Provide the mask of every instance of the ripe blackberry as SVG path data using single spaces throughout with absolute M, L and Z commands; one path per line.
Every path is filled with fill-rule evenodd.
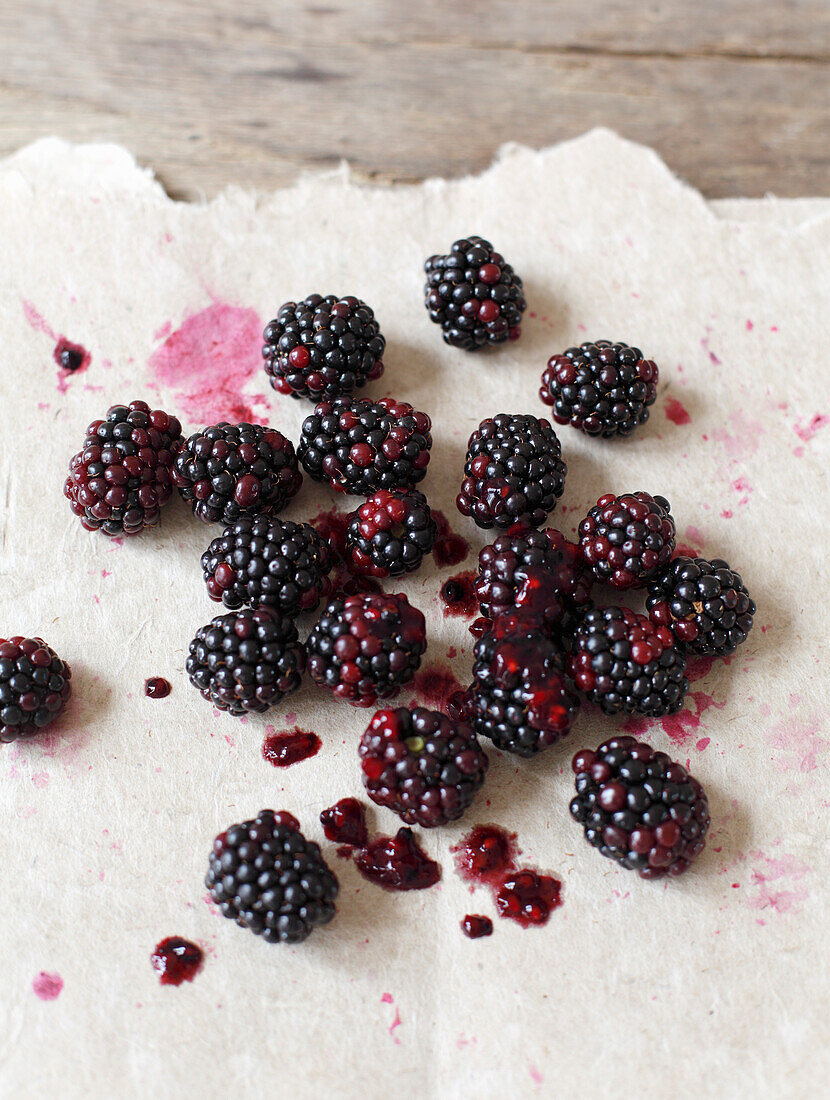
M 387 398 L 374 402 L 364 399 L 337 398 L 321 402 L 304 422 L 298 449 L 299 459 L 309 476 L 341 492 L 368 496 L 381 489 L 411 488 L 424 478 L 432 444 L 430 417 L 406 403 Z
M 248 712 L 262 712 L 299 687 L 305 666 L 305 649 L 299 641 L 293 621 L 272 608 L 262 607 L 218 616 L 199 630 L 190 645 L 185 667 L 191 681 L 206 699 L 219 709 L 240 716 Z
M 262 810 L 255 819 L 232 825 L 214 840 L 205 882 L 211 896 L 223 915 L 269 942 L 298 943 L 307 938 L 315 927 L 329 923 L 335 914 L 335 901 L 339 888 L 337 879 L 323 859 L 318 845 L 303 837 L 291 815 Z
M 727 562 L 721 559 L 708 560 L 700 558 L 678 557 L 651 584 L 647 601 L 647 608 L 652 622 L 670 629 L 679 642 L 684 643 L 689 653 L 721 657 L 732 653 L 746 638 L 752 627 L 756 608 L 739 574 L 731 570 Z
M 571 814 L 584 828 L 586 839 L 605 856 L 649 879 L 682 874 L 704 847 L 710 818 L 707 798 L 701 784 L 665 754 L 630 736 L 620 736 L 604 742 L 596 751 L 582 750 L 573 759 L 577 793 L 570 805 Z
M 30 738 L 43 730 L 60 715 L 71 695 L 71 670 L 42 639 L 16 636 L 9 639 L 0 639 L 0 744 Z
M 617 497 L 612 494 L 603 494 L 579 526 L 580 545 L 583 556 L 591 567 L 596 579 L 620 589 L 644 586 L 668 565 L 674 551 L 676 530 L 668 501 L 660 496 L 653 497 L 643 491 Z
M 382 360 L 385 343 L 372 309 L 362 301 L 354 297 L 312 294 L 300 303 L 288 302 L 281 306 L 277 317 L 266 326 L 263 335 L 265 342 L 262 352 L 271 385 L 278 392 L 296 397 L 307 397 L 314 401 L 351 394 L 369 381 L 380 377 L 385 369 Z
M 378 698 L 390 697 L 413 678 L 426 647 L 426 633 L 424 615 L 410 605 L 405 595 L 365 593 L 333 600 L 326 608 L 307 639 L 308 671 L 317 684 L 331 688 L 336 696 L 356 706 L 373 706 Z
M 581 556 L 579 548 L 556 529 L 548 528 L 540 531 L 531 529 L 514 534 L 502 533 L 480 551 L 476 588 L 481 614 L 490 619 L 516 609 L 529 611 L 537 616 L 540 625 L 559 625 L 589 605 L 593 578 Z
M 526 307 L 522 281 L 489 242 L 477 236 L 455 241 L 448 255 L 433 255 L 425 262 L 426 282 L 424 290 L 425 302 L 431 320 L 441 326 L 444 341 L 449 345 L 469 350 L 477 350 L 487 345 L 494 345 L 519 338 L 522 314 Z
M 519 522 L 536 528 L 555 507 L 564 489 L 567 467 L 561 456 L 561 446 L 550 422 L 530 415 L 502 413 L 483 421 L 470 436 L 461 490 L 457 498 L 457 507 L 462 514 L 472 517 L 478 526 L 484 528 L 508 528 Z
M 524 757 L 531 757 L 554 744 L 567 735 L 579 709 L 580 701 L 571 681 L 564 671 L 564 657 L 556 644 L 521 615 L 502 615 L 474 647 L 473 681 L 467 702 L 476 734 L 492 739 L 497 748 Z
M 673 713 L 680 709 L 689 684 L 685 677 L 686 657 L 684 646 L 677 643 L 669 628 L 654 625 L 648 618 L 629 609 L 612 606 L 588 610 L 582 617 L 573 639 L 573 649 L 568 661 L 568 670 L 578 688 L 607 714 L 625 712 L 657 717 Z
M 127 405 L 114 405 L 108 409 L 105 419 L 93 421 L 87 429 L 82 450 L 72 458 L 63 490 L 72 510 L 86 530 L 100 530 L 108 536 L 134 535 L 158 523 L 160 510 L 172 494 L 171 468 L 184 443 L 179 420 L 160 410 L 152 410 L 144 401 L 134 401 Z
M 330 592 L 329 574 L 332 564 L 329 546 L 311 525 L 264 516 L 243 516 L 210 543 L 201 560 L 209 597 L 233 610 L 246 605 L 251 607 L 270 606 L 291 618 L 302 611 L 313 610 Z
M 659 370 L 653 361 L 644 359 L 641 351 L 622 342 L 600 340 L 567 349 L 563 354 L 551 356 L 541 379 L 540 397 L 543 402 L 553 407 L 553 419 L 559 424 L 570 424 L 589 435 L 607 437 L 629 435 L 649 417 L 649 408 L 656 399 Z
M 430 828 L 454 821 L 461 817 L 484 782 L 488 765 L 488 760 L 470 726 L 463 722 L 454 722 L 444 714 L 419 707 L 410 710 L 404 707 L 377 711 L 361 739 L 359 748 L 365 789 L 373 801 L 394 811 L 407 824 Z
M 347 532 L 346 541 L 353 566 L 361 573 L 377 577 L 398 576 L 418 570 L 424 557 L 432 550 L 436 535 L 436 525 L 424 495 L 416 490 L 379 490 L 352 514 Z
M 220 522 L 230 525 L 243 515 L 277 513 L 297 493 L 302 481 L 292 443 L 279 432 L 271 428 L 243 423 L 232 425 L 222 421 L 190 436 L 177 458 L 172 473 L 174 483 L 197 517 L 207 523 Z

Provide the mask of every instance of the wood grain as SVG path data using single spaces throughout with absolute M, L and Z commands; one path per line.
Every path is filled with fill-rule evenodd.
M 185 0 L 77 0 L 70 9 L 50 0 L 1 0 L 0 5 L 0 156 L 41 135 L 56 133 L 74 140 L 118 140 L 154 169 L 174 196 L 212 195 L 228 183 L 267 189 L 292 180 L 300 169 L 331 165 L 346 157 L 362 175 L 407 180 L 481 170 L 501 144 L 512 139 L 538 148 L 602 124 L 656 148 L 672 168 L 710 196 L 827 194 L 830 153 L 830 6 L 826 0 L 690 0 L 636 4 L 619 0 L 454 0 L 321 0 L 305 3 L 221 0 L 213 5 Z

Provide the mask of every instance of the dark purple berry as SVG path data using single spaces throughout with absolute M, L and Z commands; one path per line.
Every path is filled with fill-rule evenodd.
M 653 497 L 644 491 L 619 496 L 604 494 L 579 526 L 580 546 L 584 559 L 591 567 L 596 579 L 619 589 L 644 586 L 667 566 L 674 551 L 676 531 L 668 500 L 660 496 Z
M 377 577 L 399 576 L 417 570 L 434 545 L 436 534 L 436 525 L 425 497 L 416 490 L 379 490 L 351 515 L 345 542 L 356 572 Z
M 42 639 L 16 636 L 9 639 L 0 639 L 0 743 L 9 743 L 19 739 L 28 739 L 40 733 L 61 714 L 71 695 L 71 670 Z
M 710 561 L 701 558 L 678 557 L 650 584 L 647 606 L 652 621 L 670 629 L 679 642 L 684 643 L 689 653 L 721 657 L 731 654 L 746 638 L 752 627 L 756 608 L 739 574 L 733 571 L 725 560 L 717 559 Z

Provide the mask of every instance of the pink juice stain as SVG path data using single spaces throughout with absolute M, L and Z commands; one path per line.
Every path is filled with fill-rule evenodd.
M 678 426 L 682 426 L 691 422 L 690 414 L 679 400 L 673 397 L 666 397 L 664 403 L 664 409 L 666 417 L 673 423 Z
M 57 384 L 58 391 L 63 394 L 67 392 L 69 379 L 74 375 L 85 371 L 90 365 L 92 354 L 82 346 L 62 335 L 56 334 L 36 308 L 30 301 L 23 300 L 22 304 L 25 318 L 33 329 L 46 335 L 55 342 L 53 358 L 59 368 Z
M 266 399 L 259 394 L 246 398 L 242 392 L 250 380 L 262 370 L 261 344 L 262 323 L 253 309 L 216 302 L 199 312 L 188 316 L 179 328 L 170 333 L 149 359 L 149 365 L 159 382 L 175 391 L 177 402 L 192 420 L 203 423 L 214 423 L 218 421 L 264 423 L 263 416 L 253 410 L 252 404 L 267 405 Z
M 716 703 L 711 695 L 701 691 L 687 693 L 686 698 L 694 704 L 694 712 L 688 707 L 673 715 L 666 716 L 659 719 L 632 718 L 623 724 L 622 729 L 627 733 L 639 736 L 646 732 L 652 725 L 658 722 L 666 735 L 675 745 L 682 746 L 688 743 L 701 726 L 704 714 L 711 708 L 722 709 L 727 703 Z
M 63 989 L 64 983 L 62 978 L 58 973 L 42 971 L 32 980 L 32 987 L 33 991 L 38 998 L 44 1001 L 51 1001 L 57 999 Z

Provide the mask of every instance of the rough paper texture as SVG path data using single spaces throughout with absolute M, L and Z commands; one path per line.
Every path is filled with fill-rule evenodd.
M 387 189 L 354 186 L 343 171 L 264 197 L 231 190 L 206 206 L 177 205 L 121 148 L 40 142 L 0 165 L 2 616 L 0 633 L 42 634 L 72 665 L 75 698 L 57 730 L 37 742 L 0 750 L 4 842 L 0 1090 L 4 1096 L 241 1097 L 766 1096 L 818 1095 L 828 1076 L 826 609 L 830 201 L 709 203 L 673 177 L 652 152 L 598 132 L 541 153 L 509 148 L 482 178 Z M 619 338 L 642 347 L 661 367 L 660 397 L 647 426 L 628 442 L 603 443 L 560 429 L 569 478 L 553 523 L 570 532 L 601 492 L 646 489 L 671 499 L 682 544 L 734 563 L 759 604 L 755 630 L 741 652 L 693 683 L 683 714 L 647 724 L 648 740 L 686 762 L 709 791 L 714 826 L 695 871 L 669 884 L 643 882 L 593 852 L 569 817 L 571 752 L 611 734 L 621 722 L 582 715 L 569 742 L 528 763 L 492 754 L 491 778 L 466 821 L 422 838 L 444 870 L 438 889 L 394 897 L 365 882 L 325 844 L 342 884 L 337 920 L 298 948 L 268 946 L 217 915 L 205 901 L 205 858 L 217 831 L 268 806 L 293 810 L 310 836 L 322 841 L 319 810 L 361 790 L 355 745 L 368 716 L 307 687 L 269 716 L 244 722 L 211 712 L 182 671 L 188 640 L 218 609 L 206 599 L 198 557 L 219 529 L 202 527 L 176 499 L 157 530 L 121 545 L 83 531 L 61 495 L 65 469 L 89 422 L 114 402 L 140 397 L 180 415 L 188 431 L 220 418 L 254 414 L 295 438 L 310 406 L 274 395 L 261 368 L 258 333 L 282 301 L 316 291 L 358 294 L 374 306 L 388 341 L 385 376 L 369 392 L 396 395 L 433 415 L 435 443 L 425 491 L 477 548 L 488 540 L 452 508 L 468 434 L 481 417 L 500 411 L 545 412 L 536 391 L 548 355 L 587 338 Z M 422 307 L 422 260 L 470 231 L 491 238 L 525 278 L 529 310 L 520 343 L 474 357 L 445 347 Z M 465 912 L 496 913 L 486 891 L 472 895 L 453 872 L 449 849 L 467 827 L 485 819 L 517 831 L 525 860 L 562 878 L 564 903 L 545 928 L 526 931 L 498 918 L 492 938 L 470 943 L 458 929 Z M 447 575 L 430 565 L 400 586 L 429 617 L 428 665 L 467 679 L 471 659 L 466 620 L 443 617 L 436 593 Z M 205 969 L 182 988 L 161 988 L 148 958 L 157 940 L 176 933 L 206 945 Z M 297 723 L 324 738 L 318 757 L 279 772 L 260 757 L 265 727 Z M 52 358 L 59 335 L 91 352 L 88 369 L 65 378 Z M 286 516 L 306 519 L 337 501 L 308 479 Z M 163 702 L 144 697 L 143 680 L 165 675 L 174 689 Z M 375 810 L 372 828 L 389 833 L 398 819 Z

